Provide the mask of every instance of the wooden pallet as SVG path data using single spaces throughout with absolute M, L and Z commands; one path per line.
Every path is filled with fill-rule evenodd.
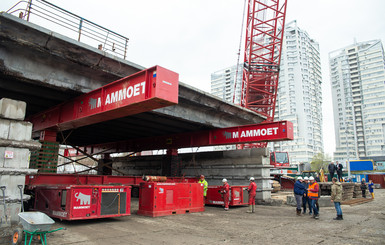
M 56 173 L 57 171 L 58 156 L 59 144 L 58 142 L 52 142 L 44 141 L 39 143 L 43 144 L 42 145 L 41 148 L 37 151 L 31 152 L 30 163 L 30 168 L 38 169 L 40 173 L 41 172 L 52 173 Z
M 352 205 L 350 206 L 355 205 L 361 204 L 365 203 L 370 202 L 374 199 L 360 198 L 353 198 L 355 199 L 347 200 L 340 203 L 343 205 Z

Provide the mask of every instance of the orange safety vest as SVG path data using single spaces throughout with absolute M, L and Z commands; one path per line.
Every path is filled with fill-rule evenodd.
M 317 199 L 318 198 L 318 194 L 319 186 L 317 182 L 312 183 L 314 184 L 309 185 L 308 190 L 308 197 L 313 199 Z M 317 185 L 318 189 L 316 192 L 315 190 Z

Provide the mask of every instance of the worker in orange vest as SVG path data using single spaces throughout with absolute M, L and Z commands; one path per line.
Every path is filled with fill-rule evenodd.
M 224 206 L 225 206 L 224 210 L 227 211 L 229 210 L 229 205 L 230 191 L 230 187 L 227 181 L 228 180 L 224 178 L 222 181 L 223 185 L 221 188 L 221 193 L 223 197 L 224 202 Z
M 255 199 L 257 186 L 255 182 L 253 181 L 255 181 L 254 177 L 250 177 L 250 183 L 248 188 L 247 189 L 249 196 L 248 202 L 249 208 L 250 209 L 246 212 L 249 213 L 254 213 L 255 211 Z
M 315 180 L 313 176 L 312 175 L 309 179 L 310 183 L 308 189 L 308 196 L 311 201 L 311 206 L 313 210 L 313 218 L 318 219 L 319 217 L 319 211 L 316 205 L 318 199 L 319 185 Z

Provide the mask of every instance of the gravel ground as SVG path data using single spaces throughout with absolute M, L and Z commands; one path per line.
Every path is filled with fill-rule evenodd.
M 128 217 L 82 221 L 56 221 L 54 228 L 63 227 L 68 229 L 47 234 L 48 244 L 77 244 L 81 245 L 96 244 L 206 244 L 336 244 L 385 244 L 385 189 L 376 189 L 374 201 L 353 206 L 343 205 L 344 221 L 333 221 L 336 214 L 334 207 L 320 208 L 320 219 L 316 220 L 307 215 L 296 217 L 295 207 L 287 206 L 257 206 L 255 214 L 246 213 L 247 207 L 235 207 L 226 212 L 222 208 L 210 206 L 206 208 L 205 212 L 152 218 L 137 215 L 138 200 L 134 199 L 132 203 L 132 215 Z

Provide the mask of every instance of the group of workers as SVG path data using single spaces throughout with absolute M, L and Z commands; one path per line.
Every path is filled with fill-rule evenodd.
M 250 181 L 249 187 L 245 188 L 248 192 L 249 196 L 248 200 L 248 204 L 249 208 L 247 212 L 250 213 L 254 213 L 255 211 L 255 199 L 257 187 L 254 177 L 250 177 L 249 181 Z M 229 210 L 230 196 L 230 186 L 228 183 L 227 179 L 224 178 L 222 181 L 223 185 L 221 187 L 220 192 L 222 196 L 224 204 L 224 210 L 227 211 Z M 208 183 L 205 179 L 204 175 L 201 175 L 199 180 L 198 183 L 202 183 L 204 188 L 204 194 L 203 192 L 204 198 L 204 202 L 206 202 L 207 196 Z
M 337 180 L 340 182 L 344 181 L 343 180 L 342 176 L 343 170 L 343 165 L 337 161 L 334 163 L 335 162 L 331 162 L 328 166 L 328 171 L 330 175 L 330 178 L 333 179 L 335 173 L 337 173 Z
M 312 175 L 310 178 L 306 177 L 303 179 L 302 177 L 298 177 L 294 185 L 294 192 L 297 204 L 297 208 L 296 211 L 298 216 L 301 216 L 301 206 L 303 206 L 303 214 L 307 213 L 306 212 L 306 204 L 309 203 L 309 215 L 313 214 L 313 218 L 319 219 L 319 207 L 318 200 L 320 196 L 320 189 L 319 185 Z M 332 182 L 333 184 L 331 188 L 331 202 L 334 203 L 337 215 L 333 220 L 343 220 L 343 217 L 341 207 L 342 196 L 343 190 L 341 182 L 337 181 L 337 178 L 333 177 Z
M 297 205 L 296 212 L 298 216 L 301 216 L 302 207 L 303 209 L 302 214 L 306 214 L 307 206 L 309 207 L 309 214 L 315 219 L 319 219 L 319 207 L 318 200 L 320 196 L 320 187 L 316 180 L 313 176 L 302 178 L 300 175 L 294 185 L 294 192 Z M 343 216 L 341 208 L 343 189 L 341 182 L 342 174 L 338 174 L 338 179 L 334 176 L 334 172 L 329 170 L 332 177 L 331 200 L 334 204 L 337 214 L 334 220 L 343 220 Z M 255 199 L 257 187 L 254 177 L 249 177 L 250 185 L 244 190 L 247 190 L 249 195 L 248 204 L 249 208 L 247 213 L 255 213 Z M 225 177 L 222 181 L 223 184 L 220 190 L 224 203 L 224 210 L 229 210 L 230 194 L 230 187 Z M 204 202 L 206 202 L 208 185 L 207 181 L 205 179 L 204 175 L 201 175 L 199 182 L 203 184 L 204 188 Z M 370 181 L 369 190 L 374 199 L 373 188 L 373 182 Z M 366 182 L 361 183 L 362 194 L 364 198 L 366 189 L 367 188 L 363 188 Z M 342 167 L 339 167 L 337 161 L 337 172 L 342 171 Z

